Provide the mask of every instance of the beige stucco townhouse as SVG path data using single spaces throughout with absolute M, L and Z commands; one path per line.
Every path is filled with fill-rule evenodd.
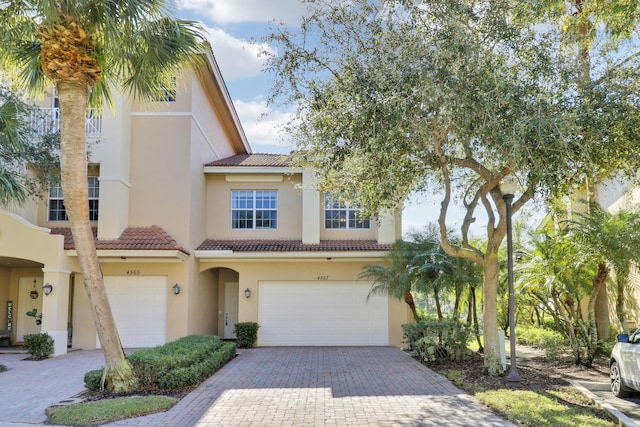
M 234 323 L 254 320 L 260 324 L 258 346 L 318 345 L 402 345 L 402 324 L 410 320 L 405 303 L 390 297 L 367 297 L 371 283 L 358 279 L 364 265 L 379 262 L 401 232 L 399 215 L 387 215 L 378 220 L 360 218 L 357 211 L 318 192 L 313 185 L 313 173 L 288 166 L 286 156 L 252 153 L 213 56 L 207 56 L 207 66 L 176 78 L 176 88 L 167 88 L 166 98 L 143 105 L 122 97 L 116 100 L 115 111 L 87 117 L 87 137 L 90 144 L 89 186 L 91 219 L 95 225 L 97 250 L 112 308 L 124 348 L 155 346 L 189 334 L 214 334 L 232 340 Z M 25 334 L 47 332 L 54 338 L 56 356 L 71 348 L 90 349 L 99 347 L 59 188 L 54 185 L 42 199 L 35 199 L 15 212 L 0 212 L 0 329 L 7 325 L 14 345 L 22 342 Z M 57 124 L 56 98 L 51 92 L 42 101 L 42 114 L 34 117 L 34 125 L 48 128 Z

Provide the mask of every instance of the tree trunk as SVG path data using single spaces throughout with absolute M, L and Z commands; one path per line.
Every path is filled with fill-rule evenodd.
M 590 367 L 592 364 L 597 349 L 598 341 L 598 332 L 596 322 L 595 308 L 598 295 L 606 289 L 605 285 L 609 272 L 605 262 L 600 262 L 597 269 L 597 273 L 594 279 L 594 287 L 588 303 L 588 348 L 587 355 L 584 362 L 585 366 Z
M 484 322 L 484 366 L 487 373 L 492 376 L 498 376 L 504 373 L 501 361 L 501 357 L 500 344 L 498 334 L 497 307 L 497 294 L 499 266 L 497 253 L 488 250 L 485 257 L 484 272 L 484 314 L 483 318 Z
M 438 290 L 438 288 L 434 286 L 433 293 L 434 291 L 434 297 L 436 308 L 437 316 L 439 320 L 443 320 L 443 317 L 440 300 Z
M 57 86 L 60 106 L 61 160 L 61 185 L 64 198 L 64 203 L 69 220 L 85 288 L 89 298 L 96 329 L 105 358 L 104 386 L 109 391 L 120 393 L 134 391 L 139 383 L 129 363 L 125 357 L 108 300 L 96 251 L 94 237 L 89 219 L 86 136 L 85 131 L 85 117 L 88 86 L 74 82 L 58 82 Z
M 484 347 L 481 339 L 477 314 L 477 303 L 476 292 L 475 287 L 471 287 L 471 291 L 472 307 L 471 306 L 472 311 L 474 330 L 476 337 L 477 342 L 479 346 L 479 352 L 484 352 Z
M 599 340 L 608 341 L 610 338 L 611 323 L 609 310 L 606 278 L 596 298 L 595 313 L 596 322 Z
M 625 293 L 627 285 L 627 280 L 623 278 L 616 274 L 617 293 L 616 304 L 616 314 L 619 321 L 621 325 L 623 333 L 628 333 L 629 329 L 627 323 L 627 318 L 625 304 Z
M 410 308 L 415 322 L 417 322 L 421 320 L 419 315 L 418 315 L 413 297 L 410 291 L 408 289 L 404 294 L 404 298 L 405 302 L 409 305 Z

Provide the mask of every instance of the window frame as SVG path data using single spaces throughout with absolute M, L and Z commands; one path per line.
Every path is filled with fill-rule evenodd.
M 67 222 L 69 221 L 64 204 L 64 198 L 60 182 L 54 185 L 50 185 L 47 200 L 47 221 L 52 222 Z M 88 175 L 88 191 L 89 213 L 89 220 L 92 222 L 97 222 L 99 218 L 99 177 L 96 175 Z M 52 218 L 52 213 L 56 214 Z M 55 208 L 51 206 L 55 204 Z
M 326 230 L 371 230 L 371 218 L 361 218 L 359 214 L 361 209 L 351 206 L 347 203 L 341 203 L 337 197 L 333 196 L 329 193 L 325 193 L 323 202 L 324 228 Z M 327 215 L 327 212 L 335 212 L 330 219 Z M 329 226 L 332 224 L 337 224 L 337 227 Z M 346 225 L 343 227 L 339 226 L 342 224 Z
M 230 218 L 231 222 L 230 226 L 232 230 L 278 230 L 278 190 L 256 189 L 233 189 L 231 192 L 231 207 Z M 262 223 L 262 227 L 257 225 Z M 268 226 L 263 225 L 268 223 Z

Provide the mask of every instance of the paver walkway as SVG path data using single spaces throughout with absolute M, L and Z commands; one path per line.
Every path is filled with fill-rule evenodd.
M 167 412 L 112 423 L 108 426 L 208 426 L 481 426 L 511 426 L 473 398 L 454 387 L 448 380 L 421 365 L 399 349 L 388 347 L 294 347 L 290 348 L 260 348 L 245 350 Z M 98 367 L 102 361 L 100 352 L 82 351 L 41 362 L 29 362 L 41 370 L 56 369 L 60 380 L 73 372 L 81 372 Z M 0 401 L 4 407 L 5 397 L 17 404 L 20 398 L 11 396 L 20 370 L 18 368 L 0 375 Z M 11 409 L 10 417 L 4 416 L 4 421 L 42 422 L 45 416 L 34 414 L 39 409 L 31 408 L 29 416 L 19 416 L 20 410 Z M 74 395 L 78 391 L 76 386 L 60 386 L 57 401 Z M 46 365 L 57 360 L 68 360 L 67 367 Z M 51 375 L 40 379 L 39 384 L 57 382 Z M 83 355 L 92 355 L 98 366 L 83 366 L 92 364 Z M 4 355 L 0 355 L 0 363 L 8 364 Z M 16 376 L 4 378 L 8 373 Z

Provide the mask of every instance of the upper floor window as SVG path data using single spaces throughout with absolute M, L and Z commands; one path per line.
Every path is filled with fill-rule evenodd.
M 48 221 L 68 221 L 62 191 L 60 184 L 52 185 L 49 191 L 49 198 Z M 88 176 L 88 183 L 89 209 L 89 221 L 98 221 L 99 203 L 99 181 L 97 176 Z
M 365 219 L 360 217 L 360 210 L 356 207 L 340 202 L 339 199 L 328 194 L 325 194 L 324 204 L 325 226 L 326 229 L 370 229 L 370 219 Z
M 232 193 L 232 201 L 231 216 L 233 229 L 277 229 L 277 191 L 273 190 L 234 190 Z

